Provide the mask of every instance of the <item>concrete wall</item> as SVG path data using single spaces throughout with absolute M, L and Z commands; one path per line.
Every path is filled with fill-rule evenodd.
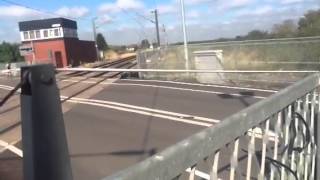
M 194 51 L 193 53 L 195 57 L 194 58 L 194 63 L 195 69 L 200 70 L 223 70 L 223 51 L 219 50 L 211 50 L 209 51 Z M 224 75 L 219 73 L 197 73 L 196 76 L 196 80 L 197 78 L 198 82 L 205 83 L 223 83 L 224 81 Z

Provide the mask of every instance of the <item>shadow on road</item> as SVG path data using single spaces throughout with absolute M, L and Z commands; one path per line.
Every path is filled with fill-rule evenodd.
M 69 156 L 75 158 L 80 157 L 88 157 L 105 156 L 113 155 L 116 156 L 136 156 L 147 155 L 148 157 L 153 155 L 157 153 L 157 149 L 155 148 L 153 148 L 149 150 L 131 150 L 117 151 L 113 152 L 99 153 L 85 153 L 73 154 Z
M 255 94 L 254 92 L 246 91 L 242 91 L 238 93 L 242 96 L 236 96 L 228 94 L 221 94 L 217 95 L 221 98 L 226 99 L 237 99 L 243 104 L 247 107 L 251 105 L 246 99 L 246 98 L 250 98 L 254 96 Z

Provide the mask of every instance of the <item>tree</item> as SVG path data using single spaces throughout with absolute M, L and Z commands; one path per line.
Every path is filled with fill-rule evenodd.
M 267 31 L 253 30 L 254 31 L 250 31 L 244 38 L 244 39 L 255 40 L 260 39 L 264 39 L 269 38 L 269 35 Z
M 98 49 L 98 50 L 103 51 L 108 49 L 108 45 L 104 37 L 101 33 L 98 33 L 96 38 Z
M 5 42 L 2 42 L 2 44 L 0 44 L 0 62 L 12 62 L 23 61 L 23 57 L 20 56 L 19 49 L 19 45 L 14 43 L 14 44 L 9 43 Z
M 149 48 L 150 46 L 150 44 L 148 40 L 146 39 L 145 39 L 141 41 L 141 48 Z
M 320 35 L 320 10 L 312 10 L 314 11 L 310 11 L 305 14 L 304 17 L 300 18 L 299 22 L 298 23 L 298 32 L 300 36 L 316 36 Z
M 157 42 L 153 42 L 152 45 L 153 48 L 157 48 L 158 47 L 158 43 Z
M 278 38 L 282 38 L 295 37 L 297 32 L 297 27 L 296 23 L 292 20 L 285 20 L 283 23 L 279 24 L 275 24 L 272 29 L 272 33 L 273 37 Z

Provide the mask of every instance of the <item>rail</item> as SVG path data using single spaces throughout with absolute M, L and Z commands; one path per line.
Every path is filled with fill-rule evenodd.
M 57 68 L 56 71 L 75 71 L 73 72 L 79 71 L 98 72 L 154 72 L 173 73 L 316 73 L 320 71 L 316 71 L 296 70 L 281 70 L 277 71 L 267 70 L 195 70 L 175 69 L 131 69 L 111 68 L 98 68 L 100 69 L 94 68 Z
M 318 144 L 320 139 L 316 130 L 320 128 L 320 123 L 316 123 L 320 120 L 320 97 L 319 93 L 320 81 L 320 74 L 316 73 L 277 93 L 268 98 L 257 103 L 225 119 L 219 124 L 208 128 L 176 144 L 138 164 L 103 179 L 106 180 L 115 180 L 170 179 L 179 179 L 188 178 L 192 180 L 199 176 L 203 179 L 245 179 L 249 180 L 253 178 L 258 180 L 269 179 L 320 179 L 320 161 Z

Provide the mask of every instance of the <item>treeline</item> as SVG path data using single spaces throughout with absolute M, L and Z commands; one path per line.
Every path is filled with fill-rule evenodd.
M 307 12 L 304 16 L 299 19 L 297 24 L 294 20 L 286 20 L 279 24 L 277 24 L 273 25 L 272 29 L 270 32 L 266 31 L 254 30 L 249 32 L 247 35 L 243 36 L 238 36 L 233 40 L 253 40 L 260 39 L 281 38 L 306 37 L 309 36 L 320 36 L 320 10 L 315 10 L 317 11 L 311 11 Z
M 3 42 L 0 45 L 0 63 L 4 63 L 13 62 L 23 61 L 23 57 L 21 55 L 20 57 L 19 48 L 19 44 L 15 43 L 11 43 Z
M 286 20 L 279 24 L 274 24 L 271 30 L 272 31 L 253 30 L 249 32 L 246 35 L 242 36 L 237 36 L 234 38 L 220 38 L 215 40 L 201 41 L 194 41 L 190 43 L 202 43 L 219 42 L 230 41 L 253 40 L 270 39 L 279 38 L 288 38 L 301 37 L 316 36 L 320 36 L 320 8 L 319 10 L 315 10 L 309 11 L 302 17 L 299 19 L 297 23 L 293 20 Z M 179 44 L 183 44 L 181 43 L 176 43 Z

